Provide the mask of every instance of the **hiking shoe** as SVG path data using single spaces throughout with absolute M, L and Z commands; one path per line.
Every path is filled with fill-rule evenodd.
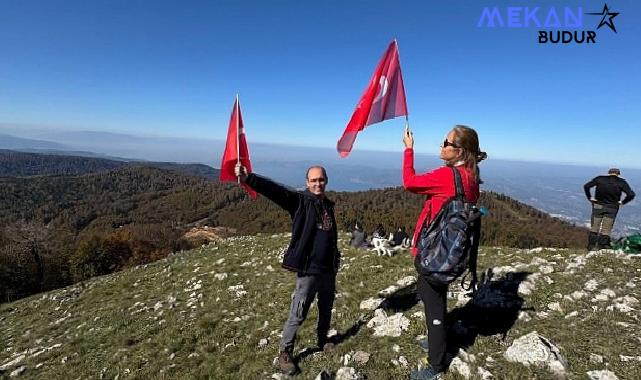
M 410 379 L 413 380 L 436 380 L 441 378 L 441 376 L 442 372 L 437 372 L 434 368 L 430 367 L 427 367 L 422 369 L 410 372 Z
M 428 339 L 426 338 L 424 339 L 419 341 L 419 345 L 422 350 L 427 353 L 429 352 L 429 348 Z
M 290 353 L 286 351 L 282 351 L 278 358 L 278 363 L 280 370 L 283 374 L 289 375 L 293 375 L 298 371 L 295 364 L 293 358 Z

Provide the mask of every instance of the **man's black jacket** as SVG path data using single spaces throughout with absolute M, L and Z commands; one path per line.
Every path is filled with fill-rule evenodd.
M 292 219 L 292 233 L 291 240 L 284 257 L 282 267 L 300 273 L 305 273 L 309 267 L 310 255 L 313 250 L 314 239 L 321 216 L 317 210 L 321 209 L 321 202 L 325 202 L 325 208 L 331 216 L 333 226 L 334 270 L 338 269 L 340 254 L 337 247 L 337 228 L 334 213 L 334 203 L 326 198 L 321 200 L 308 191 L 300 192 L 293 191 L 264 177 L 251 173 L 246 178 L 245 183 L 258 192 L 274 202 L 289 213 Z
M 635 193 L 631 189 L 627 182 L 624 179 L 614 175 L 605 175 L 596 177 L 584 185 L 584 190 L 587 198 L 591 199 L 590 189 L 596 185 L 596 188 L 594 198 L 596 202 L 605 206 L 614 207 L 618 207 L 621 198 L 621 194 L 625 192 L 626 196 L 620 204 L 625 204 L 631 201 L 635 197 Z

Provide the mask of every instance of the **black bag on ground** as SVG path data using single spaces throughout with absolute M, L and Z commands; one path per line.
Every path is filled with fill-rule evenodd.
M 460 174 L 457 169 L 452 168 L 455 184 L 456 194 L 442 205 L 441 209 L 428 226 L 423 225 L 416 244 L 417 254 L 415 261 L 415 267 L 420 274 L 426 276 L 429 281 L 442 284 L 449 284 L 463 274 L 470 264 L 474 273 L 476 269 L 476 258 L 480 234 L 481 211 L 473 204 L 467 201 L 465 197 Z M 473 272 L 473 277 L 472 281 L 476 280 Z

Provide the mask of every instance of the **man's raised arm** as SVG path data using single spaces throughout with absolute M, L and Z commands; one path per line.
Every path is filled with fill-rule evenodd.
M 252 173 L 248 173 L 246 168 L 238 163 L 235 168 L 235 174 L 239 177 L 240 181 L 248 185 L 253 189 L 277 204 L 282 208 L 288 211 L 292 217 L 298 208 L 300 200 L 299 194 L 265 177 Z

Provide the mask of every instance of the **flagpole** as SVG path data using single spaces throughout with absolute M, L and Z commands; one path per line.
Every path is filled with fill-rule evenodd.
M 240 135 L 239 124 L 240 115 L 239 108 L 239 96 L 237 92 L 236 97 L 236 140 L 237 164 L 240 163 L 240 159 L 239 138 L 239 133 Z M 240 184 L 240 176 L 238 176 L 237 179 L 238 184 Z
M 400 50 L 398 46 L 398 42 L 396 38 L 394 38 L 395 45 L 396 43 L 398 57 L 399 69 L 400 71 L 400 67 L 402 67 L 400 56 Z M 406 106 L 406 112 L 405 116 L 406 122 L 406 127 L 409 128 L 409 120 L 408 116 L 407 105 Z

